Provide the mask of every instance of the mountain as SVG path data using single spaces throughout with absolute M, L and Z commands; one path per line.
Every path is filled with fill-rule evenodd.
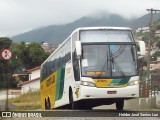
M 149 25 L 150 19 L 150 14 L 147 14 L 143 16 L 130 22 L 130 27 L 134 30 L 140 27 L 144 27 Z M 157 14 L 153 14 L 153 22 L 160 20 L 160 13 L 155 13 Z
M 62 25 L 52 25 L 45 27 L 29 31 L 22 34 L 11 37 L 11 39 L 15 41 L 15 42 L 22 41 L 30 42 L 32 41 L 41 42 L 43 41 L 55 44 L 56 45 L 62 43 L 72 32 L 74 30 L 79 27 L 83 27 L 100 26 L 117 26 L 130 27 L 134 30 L 138 28 L 139 27 L 143 27 L 148 25 L 149 21 L 149 14 L 143 16 L 137 19 L 131 20 L 126 19 L 122 17 L 119 15 L 114 14 L 108 15 L 108 12 L 107 14 L 100 17 L 95 17 L 97 16 L 91 17 L 84 17 L 73 22 L 68 24 Z M 160 14 L 154 14 L 154 21 L 157 21 L 159 18 L 160 20 Z

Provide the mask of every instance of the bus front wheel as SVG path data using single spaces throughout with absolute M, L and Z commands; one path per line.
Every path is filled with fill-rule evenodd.
M 124 106 L 124 99 L 121 99 L 116 101 L 116 106 L 117 110 L 123 110 Z
M 92 108 L 93 107 L 89 105 L 85 103 L 87 102 L 82 101 L 84 102 L 81 101 L 79 102 L 75 102 L 73 99 L 73 93 L 71 89 L 69 91 L 69 96 L 70 108 L 74 110 L 79 110 L 77 109 L 82 110 L 91 110 Z
M 73 109 L 77 109 L 78 107 L 76 102 L 74 102 L 73 97 L 73 93 L 71 89 L 69 91 L 69 96 L 70 108 Z

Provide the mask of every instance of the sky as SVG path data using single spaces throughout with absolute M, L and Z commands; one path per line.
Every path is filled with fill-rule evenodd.
M 69 23 L 74 21 L 82 17 L 87 16 L 92 16 L 92 17 L 96 16 L 102 12 L 104 13 L 111 14 L 116 14 L 121 15 L 126 18 L 129 19 L 137 17 L 137 18 L 142 16 L 148 13 L 149 12 L 145 10 L 151 8 L 156 9 L 160 9 L 160 0 L 0 0 L 0 37 L 9 37 L 26 32 L 33 29 L 47 26 L 52 25 L 56 25 Z

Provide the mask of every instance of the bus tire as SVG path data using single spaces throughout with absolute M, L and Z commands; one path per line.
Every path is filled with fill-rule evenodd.
M 45 110 L 47 110 L 47 102 L 45 98 Z
M 121 99 L 116 101 L 116 106 L 117 110 L 123 110 L 124 106 L 124 99 Z
M 48 105 L 46 106 L 48 106 L 48 110 L 52 109 L 51 108 L 51 105 L 49 97 L 48 98 L 48 103 L 47 101 Z
M 69 91 L 69 96 L 70 108 L 74 110 L 74 109 L 78 109 L 77 103 L 75 101 L 74 103 L 73 97 L 73 93 L 71 89 Z
M 45 110 L 49 110 L 49 104 L 48 100 L 45 99 Z
M 45 110 L 50 110 L 51 108 L 50 100 L 49 97 L 47 101 L 45 98 Z

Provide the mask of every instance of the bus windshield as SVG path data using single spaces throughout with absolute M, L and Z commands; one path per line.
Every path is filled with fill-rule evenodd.
M 116 45 L 93 45 L 86 44 L 82 45 L 82 58 L 81 62 L 82 70 L 82 76 L 88 77 L 101 78 L 99 77 L 105 78 L 116 77 L 129 76 L 133 76 L 138 74 L 137 71 L 137 63 L 135 46 L 133 45 L 126 45 L 122 44 Z

